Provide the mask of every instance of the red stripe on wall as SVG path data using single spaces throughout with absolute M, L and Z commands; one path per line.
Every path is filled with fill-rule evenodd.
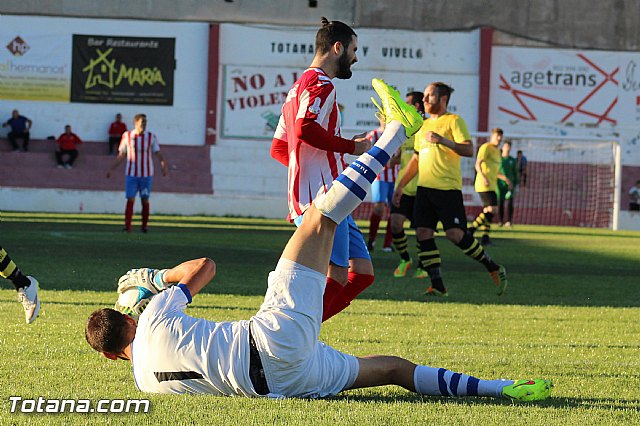
M 216 127 L 218 107 L 217 103 L 218 93 L 219 62 L 220 28 L 219 24 L 210 24 L 209 33 L 208 67 L 207 94 L 206 117 L 205 144 L 216 144 L 216 139 L 217 127 Z
M 477 130 L 481 132 L 488 131 L 489 123 L 490 85 L 491 71 L 491 56 L 492 50 L 494 29 L 489 27 L 483 27 L 480 30 L 479 81 L 478 124 Z

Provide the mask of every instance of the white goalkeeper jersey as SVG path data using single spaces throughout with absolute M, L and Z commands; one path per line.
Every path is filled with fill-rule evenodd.
M 132 344 L 132 355 L 133 373 L 136 385 L 142 392 L 161 393 L 203 393 L 219 395 L 259 396 L 253 388 L 249 375 L 249 321 L 221 322 L 214 322 L 186 315 L 183 311 L 191 301 L 191 296 L 185 285 L 179 285 L 162 292 L 153 298 L 139 318 L 136 334 Z

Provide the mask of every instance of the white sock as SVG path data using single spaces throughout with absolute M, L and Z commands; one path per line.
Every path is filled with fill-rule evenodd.
M 383 133 L 373 147 L 367 152 L 363 154 L 348 167 L 342 173 L 333 183 L 329 191 L 316 199 L 314 203 L 317 209 L 325 216 L 337 223 L 341 222 L 362 202 L 369 191 L 371 184 L 395 152 L 402 144 L 407 139 L 403 125 L 398 121 L 394 120 L 387 124 Z
M 443 368 L 435 368 L 427 366 L 417 366 L 414 372 L 414 385 L 417 393 L 424 395 L 441 396 L 479 396 L 502 397 L 502 389 L 514 383 L 513 381 L 507 380 L 482 380 L 460 373 L 455 373 Z

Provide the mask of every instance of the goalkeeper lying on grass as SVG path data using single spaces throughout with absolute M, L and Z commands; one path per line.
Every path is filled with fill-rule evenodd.
M 163 393 L 203 393 L 244 396 L 326 397 L 350 389 L 394 384 L 424 395 L 449 396 L 492 396 L 526 401 L 546 399 L 550 394 L 551 382 L 547 380 L 483 380 L 444 369 L 419 365 L 395 356 L 356 357 L 341 352 L 319 341 L 325 283 L 334 233 L 337 225 L 359 205 L 376 176 L 399 146 L 420 128 L 423 117 L 402 101 L 398 93 L 378 79 L 373 84 L 382 100 L 387 125 L 383 134 L 369 152 L 362 155 L 334 181 L 330 190 L 307 211 L 304 221 L 289 240 L 274 271 L 270 273 L 265 300 L 257 313 L 247 321 L 214 322 L 188 316 L 183 312 L 195 295 L 214 278 L 216 270 L 215 263 L 209 259 L 192 260 L 165 271 L 143 269 L 132 271 L 120 281 L 120 291 L 134 295 L 118 299 L 132 313 L 139 312 L 143 304 L 148 303 L 137 319 L 112 309 L 98 309 L 88 319 L 85 336 L 91 346 L 106 357 L 132 361 L 135 383 L 141 391 Z

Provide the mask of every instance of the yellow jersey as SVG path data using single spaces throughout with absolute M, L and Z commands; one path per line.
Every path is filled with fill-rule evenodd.
M 425 136 L 428 131 L 432 131 L 447 139 L 460 143 L 472 140 L 466 125 L 460 116 L 448 112 L 438 117 L 426 119 L 415 137 L 414 149 L 419 154 L 418 186 L 435 189 L 446 190 L 462 190 L 462 180 L 460 162 L 460 156 L 453 150 L 441 144 L 427 142 Z
M 396 188 L 401 179 L 405 172 L 408 164 L 415 153 L 414 148 L 414 141 L 415 135 L 406 140 L 400 148 L 400 169 L 396 181 Z M 407 183 L 403 189 L 403 194 L 409 196 L 415 196 L 417 188 L 418 175 L 416 175 L 411 181 Z
M 481 170 L 487 178 L 489 182 L 488 186 L 485 185 L 481 174 L 477 173 L 475 181 L 475 190 L 478 192 L 483 192 L 492 191 L 497 192 L 497 181 L 502 159 L 500 149 L 496 146 L 486 141 L 480 148 L 477 157 L 477 161 L 484 160 L 484 161 L 481 165 Z

